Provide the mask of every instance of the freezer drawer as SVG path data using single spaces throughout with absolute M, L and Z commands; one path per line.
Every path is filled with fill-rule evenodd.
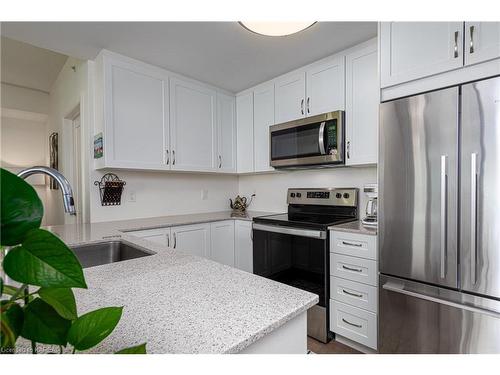
M 500 302 L 463 293 L 396 278 L 381 275 L 379 293 L 379 352 L 388 354 L 393 353 L 500 353 Z

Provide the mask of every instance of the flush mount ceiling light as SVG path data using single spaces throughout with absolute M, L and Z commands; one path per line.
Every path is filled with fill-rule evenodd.
M 268 36 L 285 36 L 297 33 L 306 29 L 310 27 L 317 22 L 246 22 L 239 21 L 240 25 L 248 30 L 257 34 Z

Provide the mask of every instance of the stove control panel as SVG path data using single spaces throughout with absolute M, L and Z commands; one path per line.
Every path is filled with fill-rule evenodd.
M 358 193 L 359 189 L 355 188 L 320 188 L 316 189 L 298 188 L 288 189 L 287 200 L 287 204 L 308 205 L 317 205 L 340 206 L 345 206 L 356 207 L 358 204 Z

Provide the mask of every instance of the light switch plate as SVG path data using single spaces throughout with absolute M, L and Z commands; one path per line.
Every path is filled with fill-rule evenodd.
M 128 194 L 128 201 L 131 202 L 136 202 L 136 192 L 134 191 L 130 191 Z

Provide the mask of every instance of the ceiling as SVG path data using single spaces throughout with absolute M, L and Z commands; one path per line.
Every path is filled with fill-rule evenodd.
M 237 92 L 327 56 L 375 36 L 377 31 L 377 22 L 319 22 L 303 32 L 284 37 L 267 37 L 252 33 L 242 27 L 236 22 L 40 22 L 18 22 L 8 23 L 2 22 L 1 33 L 5 36 L 81 59 L 94 59 L 100 50 L 104 48 L 214 85 L 233 92 Z
M 51 87 L 67 59 L 68 56 L 11 39 L 3 37 L 1 39 L 1 82 L 38 90 L 46 92 L 49 92 Z

